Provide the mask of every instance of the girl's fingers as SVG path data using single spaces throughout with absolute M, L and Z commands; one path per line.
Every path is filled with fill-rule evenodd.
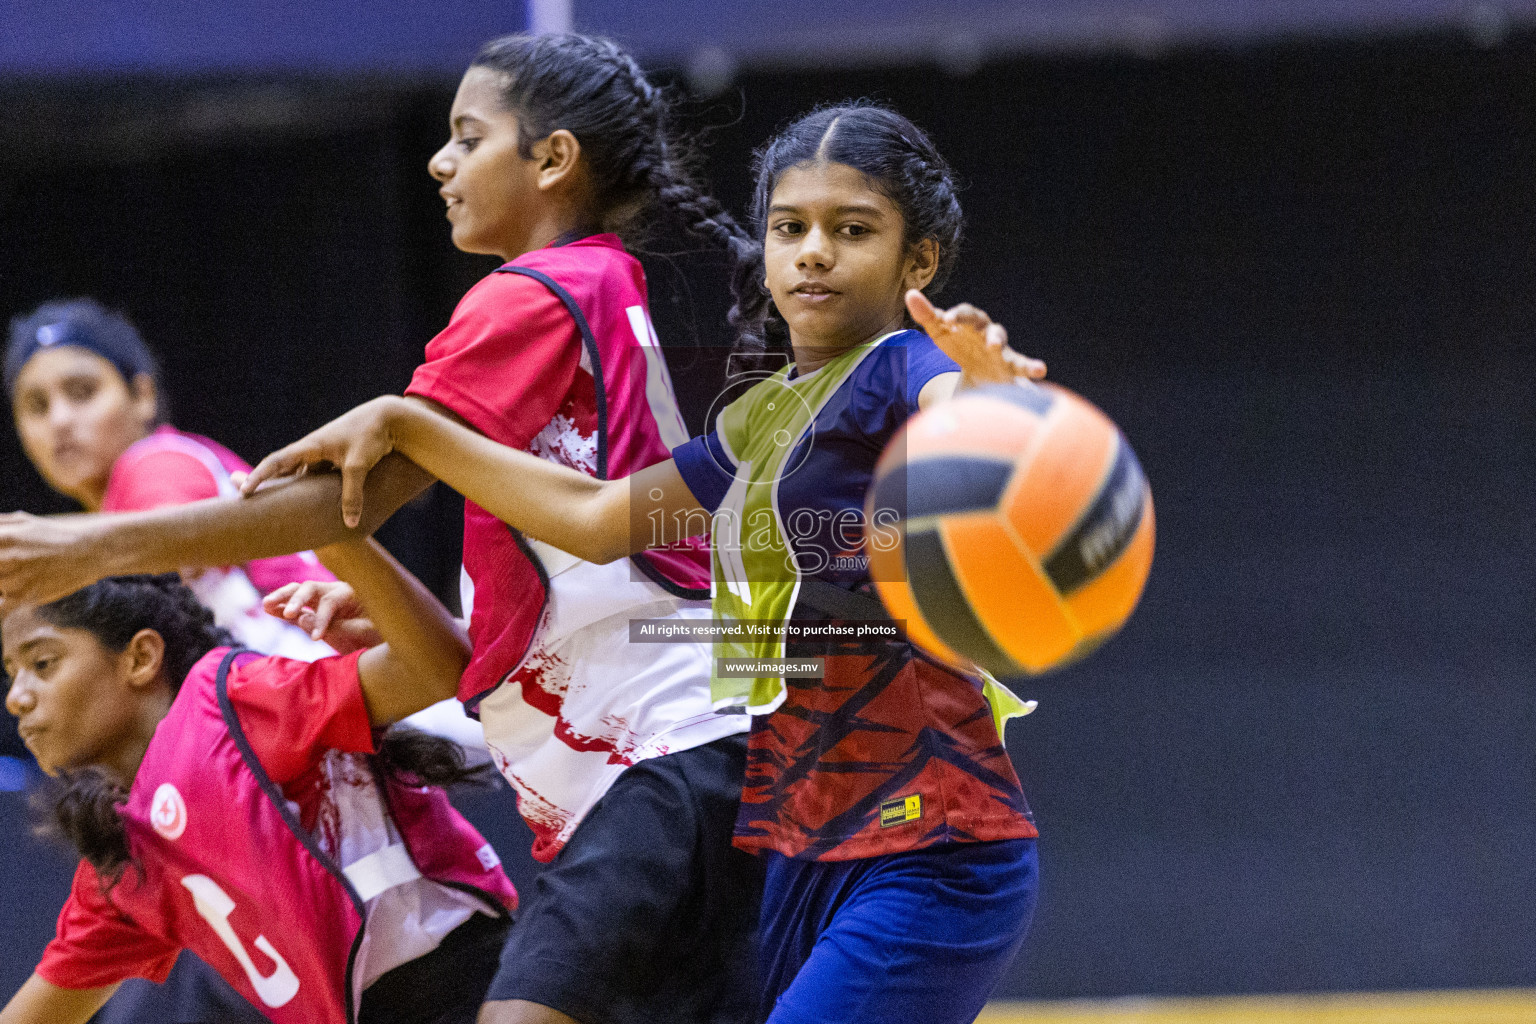
M 296 591 L 291 595 L 283 611 L 283 617 L 293 622 L 302 610 L 314 601 L 318 592 L 318 587 L 314 581 L 307 581 L 300 584 Z
M 283 617 L 282 610 L 288 599 L 299 587 L 299 583 L 288 583 L 264 596 L 262 603 L 264 611 L 275 616 Z
M 356 528 L 360 522 L 363 510 L 366 478 L 372 464 L 359 456 L 350 453 L 342 464 L 342 495 L 341 500 L 343 521 L 348 528 Z
M 939 312 L 922 292 L 916 289 L 911 289 L 906 292 L 905 299 L 907 309 L 919 326 L 932 335 L 934 331 L 942 329 L 943 325 Z
M 261 460 L 239 486 L 242 496 L 248 496 L 255 492 L 261 484 L 267 480 L 291 475 L 314 460 L 302 453 L 301 442 L 280 449 Z
M 314 639 L 320 639 L 329 627 L 338 613 L 342 611 L 350 611 L 355 595 L 349 586 L 337 584 L 322 595 L 315 608 L 315 616 L 311 631 Z
M 957 328 L 982 330 L 992 323 L 987 314 L 978 308 L 968 303 L 962 303 L 945 312 L 945 319 L 953 327 Z

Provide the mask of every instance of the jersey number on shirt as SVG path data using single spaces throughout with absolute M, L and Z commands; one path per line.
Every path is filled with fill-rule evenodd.
M 301 982 L 264 935 L 258 935 L 253 944 L 276 965 L 272 975 L 264 976 L 258 971 L 247 950 L 228 920 L 236 906 L 234 900 L 212 879 L 203 875 L 190 875 L 181 879 L 181 883 L 192 893 L 197 912 L 211 927 L 240 964 L 257 995 L 266 1006 L 276 1008 L 283 1006 L 297 994 Z

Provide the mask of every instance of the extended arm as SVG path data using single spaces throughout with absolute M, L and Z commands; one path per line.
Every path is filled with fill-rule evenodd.
M 362 653 L 358 667 L 365 701 L 374 725 L 388 724 L 456 694 L 459 680 L 472 651 L 463 629 L 428 589 L 373 540 L 337 543 L 316 552 L 328 568 L 352 587 L 383 643 Z
M 693 512 L 701 508 L 670 459 L 623 479 L 603 481 L 496 442 L 419 403 L 392 397 L 375 399 L 270 456 L 255 468 L 245 486 L 252 489 L 264 480 L 326 462 L 343 467 L 343 519 L 373 518 L 362 488 L 348 482 L 368 473 L 368 467 L 389 451 L 405 457 L 517 530 L 592 562 L 609 562 L 649 546 L 652 515 Z
M 402 456 L 382 460 L 367 477 L 370 517 L 350 531 L 336 513 L 341 478 L 335 473 L 316 473 L 269 488 L 247 500 L 215 499 L 131 513 L 37 517 L 19 513 L 0 515 L 0 608 L 22 603 L 51 601 L 107 576 L 232 564 L 319 547 L 350 535 L 366 535 L 432 482 L 430 477 Z
M 117 989 L 117 985 L 88 989 L 68 989 L 53 985 L 34 972 L 0 1012 L 0 1024 L 85 1024 L 106 1002 Z

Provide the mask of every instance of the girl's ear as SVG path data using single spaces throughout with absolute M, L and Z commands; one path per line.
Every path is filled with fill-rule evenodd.
M 924 237 L 911 246 L 907 255 L 907 265 L 903 281 L 904 289 L 916 289 L 920 291 L 932 281 L 936 273 L 939 259 L 939 246 L 937 240 Z
M 124 673 L 125 680 L 131 689 L 144 690 L 151 686 L 160 678 L 164 666 L 165 642 L 162 636 L 154 630 L 145 628 L 139 631 L 131 638 L 120 656 L 120 664 Z
M 581 144 L 571 132 L 565 129 L 558 129 L 533 145 L 532 153 L 537 169 L 536 186 L 542 190 L 547 190 L 562 182 L 572 179 L 581 158 Z
M 145 424 L 146 430 L 152 427 L 158 417 L 158 395 L 154 379 L 149 373 L 137 373 L 129 383 L 129 390 L 135 411 Z

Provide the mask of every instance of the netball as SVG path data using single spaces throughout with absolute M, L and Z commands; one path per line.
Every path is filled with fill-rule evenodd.
M 973 662 L 999 677 L 1040 674 L 1081 658 L 1116 632 L 1135 609 L 1151 568 L 1155 531 L 1151 490 L 1132 449 L 1114 423 L 1092 404 L 1065 388 L 1048 384 L 984 388 L 917 415 L 892 441 L 878 465 L 866 510 L 871 570 L 879 596 L 914 641 L 947 662 Z

